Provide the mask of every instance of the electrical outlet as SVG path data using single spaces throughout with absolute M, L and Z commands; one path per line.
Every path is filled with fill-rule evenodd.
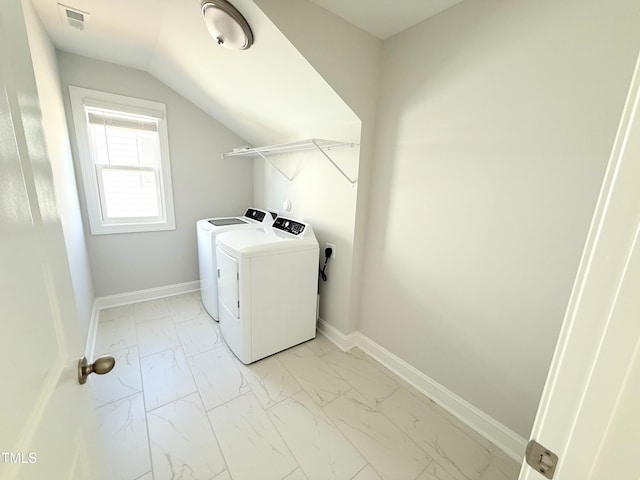
M 336 258 L 336 249 L 335 245 L 327 242 L 325 245 L 325 249 L 327 248 L 331 248 L 332 250 L 331 260 Z

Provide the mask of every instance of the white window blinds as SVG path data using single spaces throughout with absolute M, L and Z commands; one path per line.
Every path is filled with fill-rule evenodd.
M 78 148 L 78 162 L 81 168 L 88 219 L 92 235 L 176 230 L 171 181 L 170 155 L 166 107 L 163 103 L 74 86 L 70 86 L 69 91 Z
M 161 170 L 162 166 L 158 124 L 159 120 L 153 117 L 88 106 L 85 107 L 93 160 L 95 165 L 102 215 L 104 223 L 141 220 L 146 221 L 162 219 L 164 215 L 161 183 L 162 179 Z

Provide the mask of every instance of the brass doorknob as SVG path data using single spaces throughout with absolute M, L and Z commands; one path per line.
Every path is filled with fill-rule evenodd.
M 114 358 L 110 356 L 104 356 L 97 358 L 93 363 L 89 364 L 85 356 L 81 358 L 78 363 L 78 380 L 80 384 L 85 384 L 88 376 L 92 373 L 95 373 L 101 375 L 108 373 L 114 368 L 116 362 Z

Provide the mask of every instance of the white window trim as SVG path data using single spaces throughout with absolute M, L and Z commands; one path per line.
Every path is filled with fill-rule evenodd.
M 71 105 L 83 182 L 90 229 L 92 235 L 171 230 L 176 230 L 172 189 L 168 137 L 165 105 L 161 103 L 73 86 L 69 86 Z M 102 106 L 126 112 L 148 115 L 158 118 L 158 131 L 160 144 L 162 173 L 160 177 L 164 203 L 165 220 L 160 222 L 147 222 L 134 219 L 127 223 L 110 223 L 103 221 L 100 203 L 100 192 L 90 145 L 84 106 Z

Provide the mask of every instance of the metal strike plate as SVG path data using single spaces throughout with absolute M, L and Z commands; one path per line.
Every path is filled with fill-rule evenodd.
M 544 447 L 534 440 L 531 440 L 526 447 L 526 460 L 527 464 L 547 478 L 552 480 L 558 461 L 558 456 Z

